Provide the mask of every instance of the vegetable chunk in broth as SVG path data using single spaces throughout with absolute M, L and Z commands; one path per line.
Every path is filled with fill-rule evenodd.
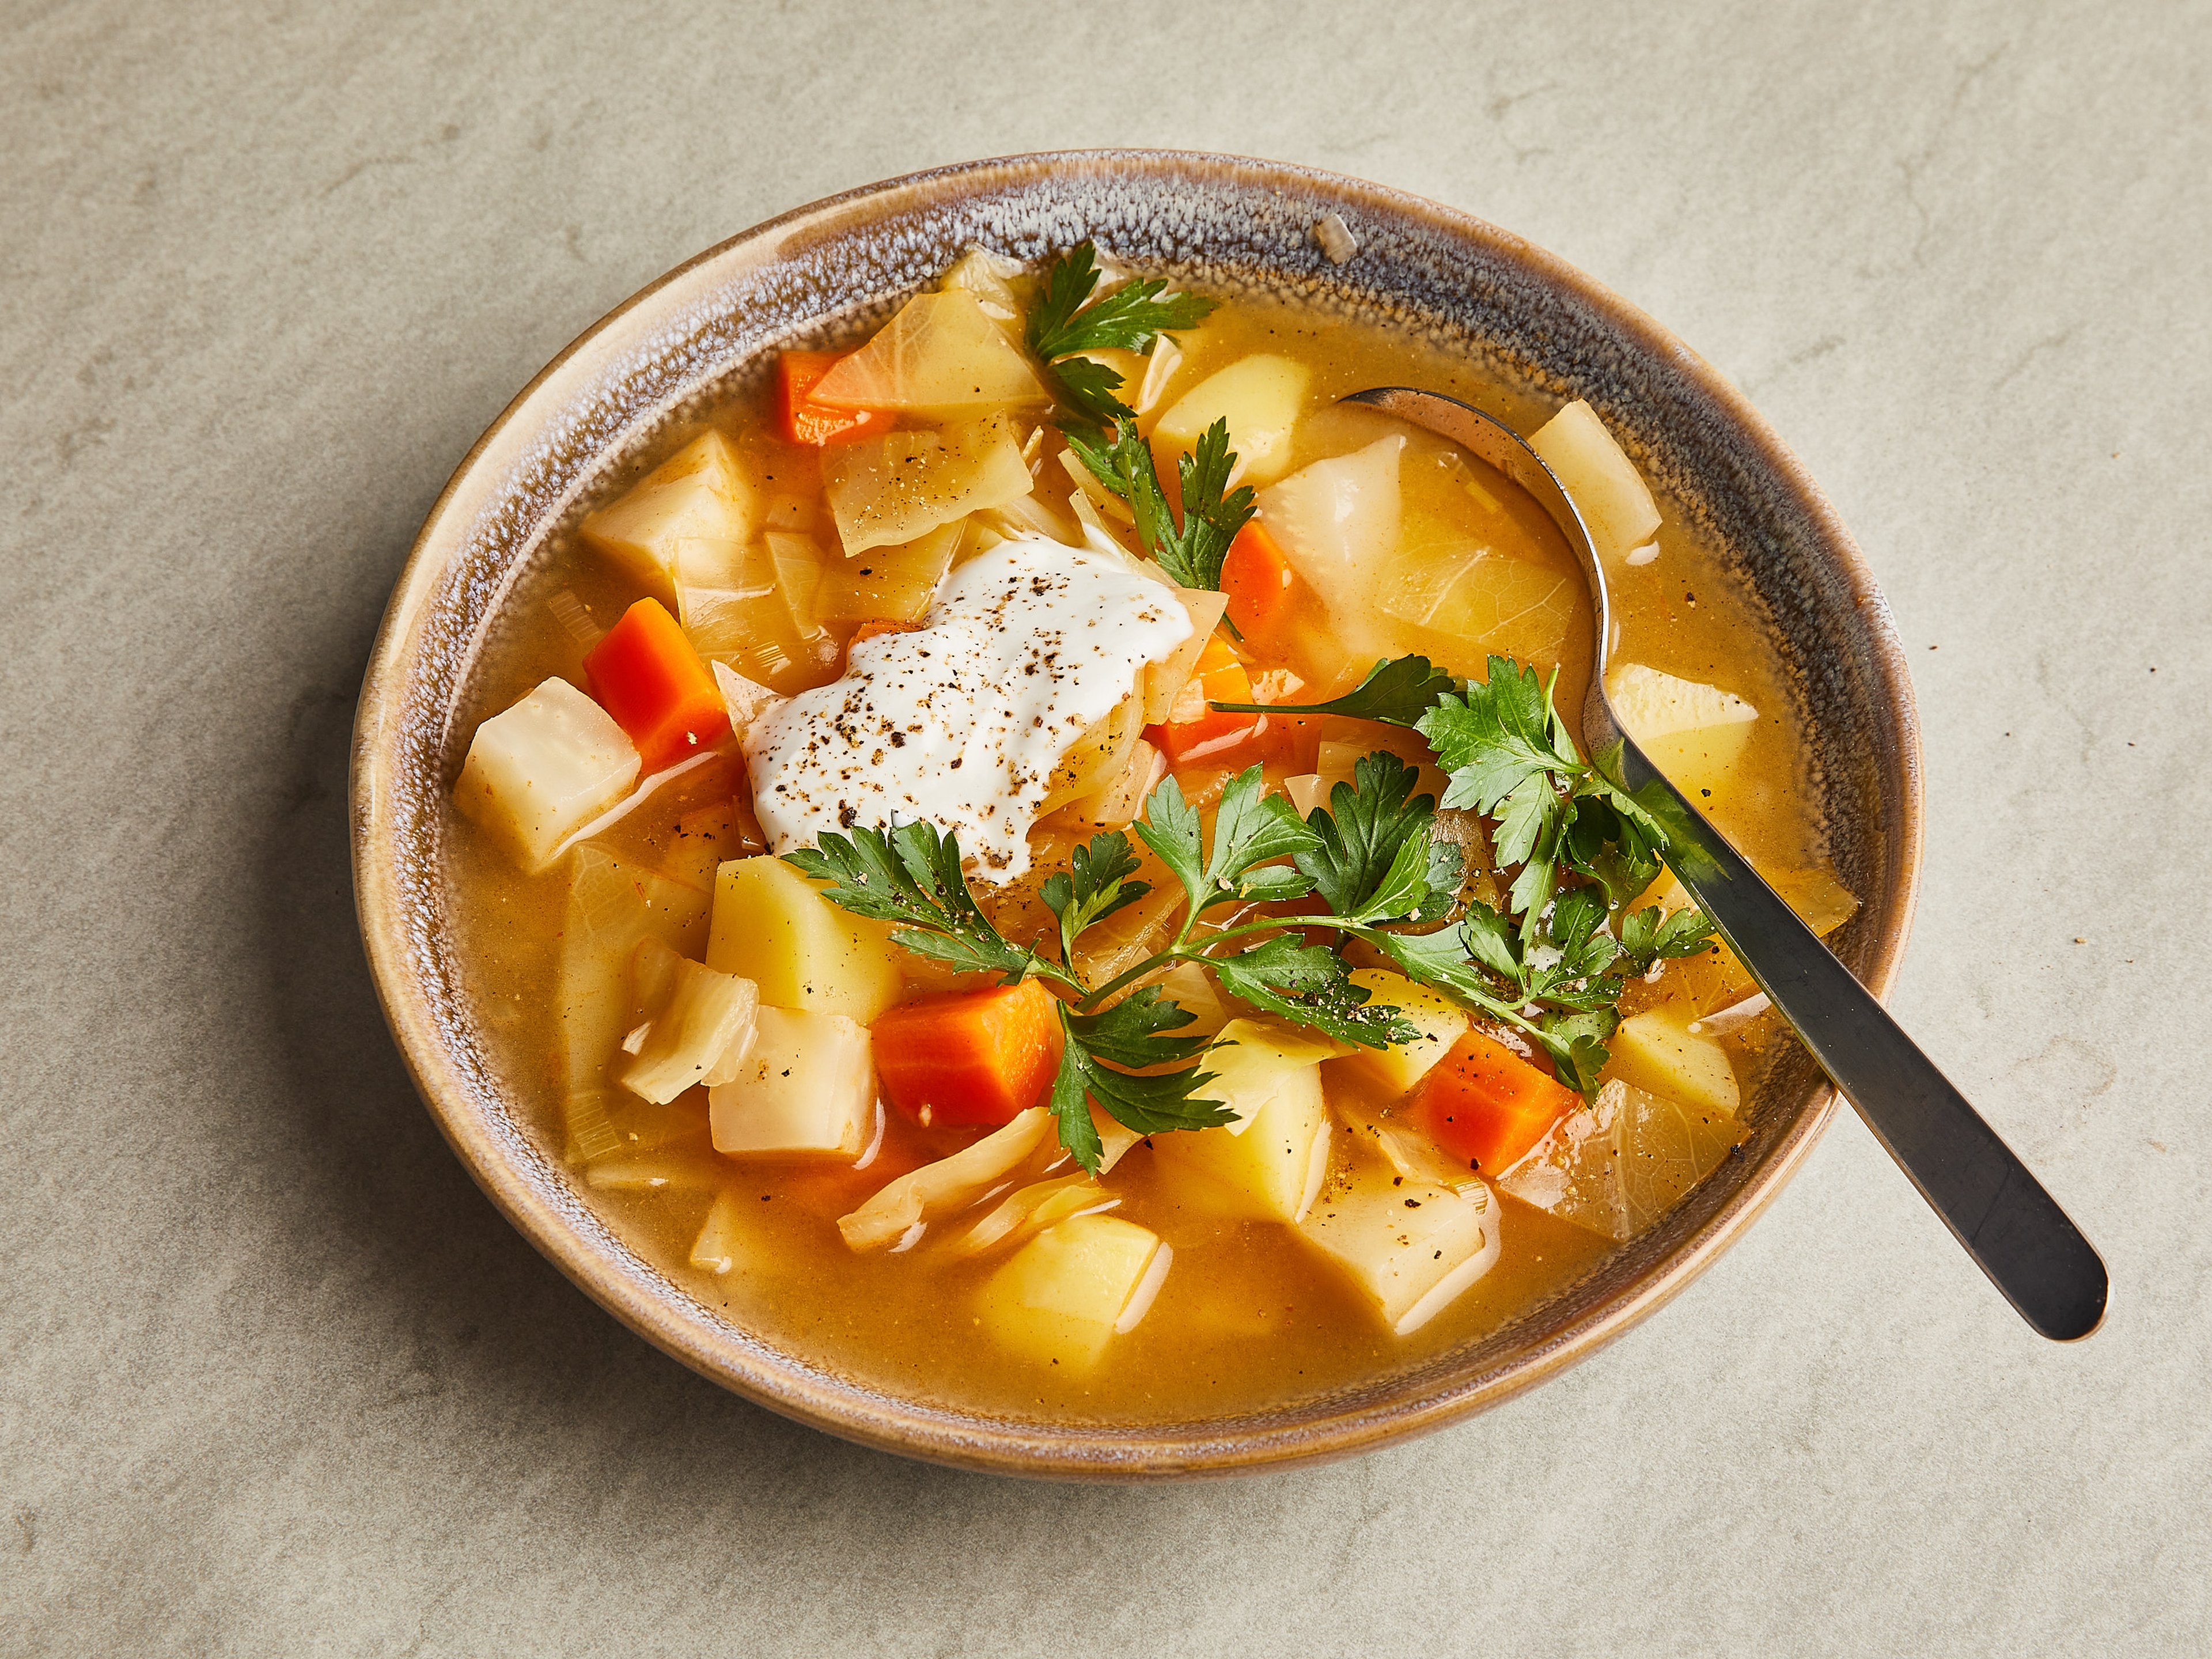
M 697 1297 L 775 1345 L 870 1385 L 967 1409 L 1058 1419 L 1159 1422 L 1294 1401 L 1416 1363 L 1529 1310 L 1659 1220 L 1731 1152 L 1776 1030 L 1749 981 L 1668 874 L 1664 828 L 1580 748 L 1571 720 L 1590 672 L 1589 599 L 1571 553 L 1543 513 L 1495 471 L 1437 436 L 1337 399 L 1372 384 L 1420 384 L 1474 401 L 1528 433 L 1585 510 L 1618 590 L 1617 705 L 1643 744 L 1823 933 L 1856 908 L 1828 865 L 1787 682 L 1743 595 L 1582 404 L 1558 410 L 1425 343 L 1261 297 L 1221 301 L 1114 269 L 1088 243 L 1027 270 L 975 251 L 872 336 L 792 353 L 605 494 L 520 589 L 478 667 L 449 844 L 479 1011 L 544 1140 L 612 1228 Z

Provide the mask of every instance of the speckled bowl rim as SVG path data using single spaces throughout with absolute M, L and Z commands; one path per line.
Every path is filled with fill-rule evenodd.
M 483 513 L 495 509 L 510 467 L 569 396 L 658 322 L 678 317 L 719 276 L 772 256 L 787 238 L 846 234 L 903 209 L 1079 174 L 1142 179 L 1163 191 L 1228 184 L 1334 204 L 1355 224 L 1394 220 L 1512 264 L 1568 303 L 1600 315 L 1623 342 L 1658 362 L 1724 421 L 1788 497 L 1829 569 L 1844 580 L 1890 750 L 1880 784 L 1885 867 L 1855 967 L 1878 996 L 1893 983 L 1917 899 L 1923 824 L 1919 735 L 1908 672 L 1881 598 L 1852 539 L 1808 476 L 1735 386 L 1647 316 L 1557 258 L 1470 215 L 1367 181 L 1288 164 L 1194 152 L 1110 150 L 1006 157 L 937 168 L 844 192 L 755 227 L 675 269 L 607 314 L 533 378 L 476 443 L 436 501 L 397 584 L 366 674 L 356 719 L 351 782 L 356 900 L 366 951 L 388 1021 L 418 1091 L 463 1163 L 508 1219 L 579 1286 L 635 1331 L 684 1364 L 768 1408 L 842 1437 L 905 1455 L 985 1471 L 1063 1479 L 1134 1480 L 1235 1473 L 1343 1456 L 1457 1421 L 1545 1380 L 1620 1335 L 1676 1296 L 1747 1229 L 1804 1161 L 1834 1113 L 1835 1096 L 1814 1081 L 1760 1163 L 1660 1259 L 1550 1337 L 1490 1364 L 1467 1362 L 1413 1393 L 1332 1407 L 1328 1401 L 1188 1425 L 1117 1426 L 1014 1422 L 894 1397 L 784 1355 L 712 1316 L 590 1224 L 579 1200 L 525 1169 L 480 1109 L 408 952 L 413 928 L 394 817 L 398 726 L 422 630 L 452 561 Z

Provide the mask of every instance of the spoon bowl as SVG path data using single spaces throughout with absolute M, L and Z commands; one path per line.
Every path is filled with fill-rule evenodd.
M 1605 569 L 1578 509 L 1551 467 L 1511 428 L 1469 404 L 1437 392 L 1378 386 L 1343 398 L 1449 438 L 1526 491 L 1557 525 L 1581 564 L 1592 599 L 1595 635 L 1590 678 L 1582 712 L 1582 734 L 1598 766 L 1651 809 L 1669 831 L 1668 866 L 1773 1006 L 1993 1284 L 2039 1334 L 2063 1342 L 2087 1337 L 2101 1323 L 2108 1297 L 2108 1274 L 2097 1252 L 2033 1175 L 1870 994 L 1705 817 L 1650 761 L 1620 720 L 1607 692 L 1607 661 L 1614 637 Z

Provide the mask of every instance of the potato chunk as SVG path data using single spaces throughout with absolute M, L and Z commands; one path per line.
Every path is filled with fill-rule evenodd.
M 1240 1018 L 1224 1026 L 1203 1061 L 1216 1080 L 1206 1085 L 1202 1097 L 1221 1100 L 1238 1115 L 1233 1122 L 1218 1127 L 1156 1135 L 1152 1141 L 1154 1159 L 1194 1204 L 1217 1213 L 1262 1220 L 1294 1221 L 1307 1212 L 1326 1172 L 1329 1135 L 1318 1062 L 1346 1051 L 1339 1045 Z
M 562 842 L 623 797 L 637 781 L 641 764 L 637 750 L 619 726 L 595 702 L 562 679 L 547 679 L 514 706 L 480 724 L 474 736 L 454 794 L 457 809 L 507 844 L 526 869 L 534 873 L 548 866 Z
M 939 430 L 896 432 L 842 447 L 823 461 L 825 490 L 844 552 L 850 556 L 880 545 L 912 543 L 934 527 L 975 512 L 1001 507 L 1031 493 L 1034 484 L 1009 421 L 996 416 Z
M 1368 991 L 1370 1004 L 1393 1007 L 1422 1031 L 1417 1041 L 1382 1050 L 1358 1048 L 1348 1059 L 1391 1091 L 1401 1094 L 1410 1091 L 1449 1051 L 1471 1023 L 1466 1012 L 1441 994 L 1389 970 L 1365 969 L 1353 970 L 1351 980 Z
M 776 858 L 764 855 L 723 863 L 718 869 L 707 966 L 756 982 L 763 1002 L 772 1006 L 842 1015 L 866 1024 L 898 1000 L 903 987 L 887 927 L 852 915 L 830 903 L 797 870 Z
M 637 973 L 647 1022 L 641 1044 L 619 1073 L 620 1084 L 648 1101 L 665 1104 L 692 1086 L 727 1081 L 748 1051 L 756 1030 L 759 992 L 752 981 L 712 970 L 673 951 L 664 942 L 648 936 L 636 948 Z
M 856 1157 L 864 1147 L 872 1121 L 876 1098 L 867 1029 L 842 1015 L 763 1006 L 758 1009 L 754 1039 L 732 1079 L 709 1089 L 710 1123 L 714 1148 L 723 1153 L 819 1153 Z
M 1534 1151 L 1498 1179 L 1501 1189 L 1522 1200 L 1606 1237 L 1625 1242 L 1648 1228 L 1723 1161 L 1747 1132 L 1734 1117 L 1704 1108 L 1675 1103 L 1616 1079 L 1606 1084 L 1590 1106 L 1569 1115 Z
M 1635 1015 L 1623 1021 L 1608 1044 L 1611 1053 L 1606 1073 L 1675 1103 L 1735 1117 L 1741 1106 L 1740 1089 L 1725 1051 L 1715 1040 L 1687 1030 L 1698 1011 L 1689 1005 L 1670 1004 Z
M 679 451 L 608 507 L 586 516 L 580 531 L 586 544 L 616 559 L 654 595 L 666 602 L 675 600 L 677 544 L 692 538 L 744 544 L 756 532 L 757 514 L 754 492 L 731 445 L 719 432 L 709 432 Z
M 1560 480 L 1588 527 L 1594 545 L 1608 573 L 1619 568 L 1626 554 L 1648 540 L 1661 524 L 1661 515 L 1648 486 L 1589 404 L 1578 400 L 1565 406 L 1528 441 Z
M 1238 360 L 1200 382 L 1162 414 L 1151 435 L 1156 442 L 1187 451 L 1194 450 L 1200 436 L 1215 421 L 1227 421 L 1230 449 L 1237 457 L 1237 479 L 1257 487 L 1274 482 L 1288 466 L 1291 454 L 1291 436 L 1310 385 L 1311 371 L 1306 365 L 1273 354 L 1255 354 Z
M 1386 1164 L 1364 1158 L 1331 1178 L 1299 1229 L 1369 1297 L 1395 1334 L 1407 1335 L 1419 1328 L 1486 1273 L 1501 1254 L 1498 1204 L 1486 1188 L 1477 1185 L 1456 1191 L 1401 1177 Z
M 810 391 L 811 400 L 834 407 L 896 410 L 936 421 L 961 419 L 1004 407 L 1042 405 L 1048 397 L 1024 355 L 983 308 L 977 293 L 964 286 L 921 295 L 908 301 L 866 344 L 839 361 Z
M 1133 1328 L 1147 1310 L 1172 1255 L 1151 1231 L 1111 1215 L 1089 1214 L 1062 1220 L 1032 1238 L 985 1283 L 977 1304 L 982 1327 L 1000 1343 L 1037 1364 L 1083 1370 L 1097 1364 L 1116 1332 Z
M 1749 743 L 1759 712 L 1740 696 L 1708 684 L 1688 681 L 1638 663 L 1621 663 L 1608 673 L 1607 690 L 1621 725 L 1662 773 L 1696 805 L 1725 790 Z

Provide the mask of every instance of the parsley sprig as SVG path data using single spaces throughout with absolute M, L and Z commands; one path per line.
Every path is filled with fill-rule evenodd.
M 1079 945 L 1089 930 L 1152 890 L 1128 835 L 1097 834 L 1039 889 L 1057 933 L 1024 944 L 1001 934 L 968 889 L 957 838 L 924 822 L 822 836 L 816 848 L 785 855 L 844 909 L 892 925 L 894 942 L 957 971 L 1042 980 L 1057 989 L 1064 1057 L 1048 1097 L 1064 1146 L 1094 1173 L 1103 1157 L 1093 1105 L 1141 1135 L 1226 1123 L 1231 1109 L 1205 1095 L 1206 1038 L 1186 1031 L 1194 1017 L 1152 982 L 1176 963 L 1196 963 L 1236 1001 L 1351 1045 L 1382 1048 L 1414 1040 L 1417 1029 L 1352 981 L 1346 946 L 1355 942 L 1542 1048 L 1564 1083 L 1593 1094 L 1627 982 L 1662 959 L 1692 956 L 1708 945 L 1711 926 L 1697 909 L 1617 911 L 1655 878 L 1671 841 L 1653 797 L 1631 795 L 1611 769 L 1583 759 L 1553 705 L 1552 686 L 1520 663 L 1492 657 L 1485 682 L 1463 684 L 1419 658 L 1382 664 L 1350 697 L 1311 707 L 1413 726 L 1430 742 L 1449 778 L 1442 808 L 1470 807 L 1491 818 L 1498 866 L 1520 866 L 1502 908 L 1464 897 L 1459 848 L 1436 833 L 1438 801 L 1417 789 L 1418 770 L 1388 751 L 1368 755 L 1303 819 L 1253 766 L 1223 789 L 1211 832 L 1172 776 L 1155 789 L 1132 831 L 1182 890 L 1179 926 L 1163 947 L 1103 984 L 1091 985 L 1079 964 Z
M 1117 421 L 1109 437 L 1069 429 L 1064 434 L 1070 447 L 1101 484 L 1129 503 L 1141 546 L 1182 587 L 1218 590 L 1229 547 L 1257 509 L 1251 487 L 1226 488 L 1237 457 L 1228 447 L 1227 421 L 1216 421 L 1201 434 L 1194 450 L 1180 458 L 1177 467 L 1182 511 L 1179 519 L 1170 507 L 1158 474 L 1151 447 L 1130 420 Z
M 1100 278 L 1094 242 L 1086 240 L 1048 266 L 1025 325 L 1026 343 L 1044 367 L 1049 387 L 1067 425 L 1102 428 L 1134 417 L 1134 412 L 1115 395 L 1124 383 L 1120 373 L 1079 354 L 1108 349 L 1146 353 L 1163 332 L 1194 326 L 1213 311 L 1215 301 L 1194 294 L 1164 295 L 1165 279 L 1133 280 L 1102 299 L 1091 299 Z
M 1348 1044 L 1381 1048 L 1414 1040 L 1416 1028 L 1352 981 L 1341 950 L 1309 942 L 1306 929 L 1379 940 L 1386 927 L 1441 915 L 1460 878 L 1456 851 L 1432 848 L 1433 796 L 1412 794 L 1416 772 L 1386 753 L 1360 761 L 1355 780 L 1304 820 L 1253 766 L 1225 787 L 1210 834 L 1172 778 L 1156 789 L 1133 832 L 1183 890 L 1179 927 L 1162 949 L 1103 984 L 1091 985 L 1079 968 L 1077 947 L 1088 929 L 1150 891 L 1131 841 L 1119 831 L 1097 834 L 1039 890 L 1057 925 L 1057 951 L 1006 939 L 976 903 L 962 875 L 957 838 L 924 822 L 822 836 L 816 847 L 786 855 L 842 908 L 894 925 L 894 942 L 957 970 L 994 973 L 1006 984 L 1035 976 L 1060 989 L 1064 1059 L 1049 1097 L 1065 1146 L 1092 1170 L 1103 1154 L 1090 1103 L 1141 1134 L 1228 1122 L 1229 1108 L 1203 1096 L 1205 1038 L 1183 1033 L 1193 1016 L 1148 982 L 1177 962 L 1197 962 L 1237 1001 Z M 1282 915 L 1262 908 L 1321 895 L 1327 907 L 1318 915 Z
M 1351 691 L 1327 702 L 1301 705 L 1270 705 L 1215 702 L 1211 707 L 1224 712 L 1258 712 L 1307 716 L 1336 714 L 1413 727 L 1446 695 L 1463 692 L 1464 683 L 1422 656 L 1412 655 L 1378 662 L 1362 682 Z
M 1472 809 L 1489 817 L 1496 866 L 1516 870 L 1502 910 L 1475 902 L 1454 925 L 1429 933 L 1390 933 L 1375 941 L 1407 973 L 1521 1030 L 1547 1052 L 1563 1080 L 1587 1092 L 1594 1090 L 1626 983 L 1662 959 L 1696 955 L 1711 939 L 1711 922 L 1694 907 L 1664 915 L 1655 906 L 1607 920 L 1650 885 L 1666 860 L 1694 857 L 1694 839 L 1671 830 L 1672 804 L 1662 788 L 1631 793 L 1621 783 L 1617 756 L 1585 761 L 1555 707 L 1553 682 L 1510 659 L 1491 657 L 1484 682 L 1462 682 L 1418 655 L 1379 662 L 1355 690 L 1325 703 L 1271 708 L 1274 714 L 1336 714 L 1413 727 L 1428 740 L 1449 778 L 1442 806 Z M 1243 712 L 1246 705 L 1214 703 L 1215 709 Z

